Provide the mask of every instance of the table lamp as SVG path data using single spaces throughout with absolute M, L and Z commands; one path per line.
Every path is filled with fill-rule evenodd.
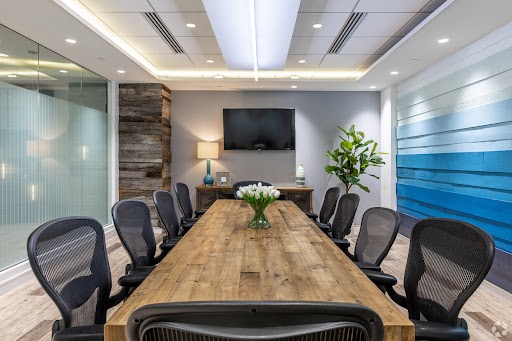
M 214 182 L 213 178 L 210 174 L 210 159 L 218 159 L 218 143 L 214 142 L 198 142 L 197 149 L 197 159 L 207 159 L 207 173 L 203 181 L 206 186 L 212 186 Z

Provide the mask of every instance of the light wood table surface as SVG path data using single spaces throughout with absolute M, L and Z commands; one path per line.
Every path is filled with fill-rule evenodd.
M 267 207 L 267 216 L 272 226 L 266 230 L 254 230 L 246 227 L 252 215 L 252 208 L 242 200 L 217 200 L 178 244 L 161 262 L 150 275 L 111 317 L 105 326 L 105 341 L 125 341 L 125 328 L 129 315 L 138 308 L 148 304 L 169 302 L 228 300 L 288 300 L 346 302 L 365 305 L 376 311 L 382 319 L 385 329 L 385 341 L 414 340 L 414 328 L 412 323 L 402 311 L 378 289 L 292 201 L 276 201 Z

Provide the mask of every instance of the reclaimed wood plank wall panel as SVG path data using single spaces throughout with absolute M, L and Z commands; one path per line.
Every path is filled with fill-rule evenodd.
M 135 198 L 145 201 L 150 208 L 153 226 L 158 224 L 157 214 L 152 199 L 152 192 L 158 189 L 170 190 L 171 184 L 170 164 L 171 160 L 171 128 L 170 124 L 171 110 L 170 90 L 161 84 L 120 84 L 119 89 L 119 199 Z

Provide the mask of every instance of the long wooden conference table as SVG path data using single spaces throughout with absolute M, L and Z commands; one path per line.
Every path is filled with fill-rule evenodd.
M 178 244 L 112 316 L 105 326 L 105 341 L 125 341 L 125 328 L 129 315 L 138 308 L 148 304 L 169 302 L 232 300 L 324 301 L 357 303 L 370 307 L 380 315 L 385 329 L 385 341 L 414 340 L 414 328 L 412 323 L 402 311 L 378 289 L 292 201 L 277 201 L 269 205 L 266 212 L 272 227 L 263 231 L 246 228 L 252 215 L 252 208 L 242 200 L 217 200 Z

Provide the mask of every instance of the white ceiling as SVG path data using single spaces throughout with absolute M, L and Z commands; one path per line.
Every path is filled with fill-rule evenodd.
M 152 66 L 163 74 L 156 76 L 172 89 L 255 90 L 291 90 L 290 85 L 298 85 L 293 91 L 304 90 L 338 91 L 345 90 L 368 90 L 371 84 L 379 90 L 409 77 L 512 20 L 512 0 L 483 1 L 479 0 L 449 0 L 433 16 L 428 14 L 444 0 L 392 0 L 386 1 L 364 0 L 332 0 L 302 1 L 287 59 L 285 70 L 262 74 L 259 82 L 255 82 L 249 72 L 228 72 L 201 0 L 79 0 L 99 19 L 134 49 Z M 95 28 L 88 27 L 69 14 L 52 0 L 3 0 L 0 22 L 113 81 L 128 82 L 155 82 L 159 80 L 147 72 L 148 67 L 108 43 Z M 352 11 L 369 13 L 339 54 L 325 54 Z M 175 54 L 144 17 L 142 12 L 157 12 L 184 50 L 186 54 Z M 309 78 L 296 80 L 289 79 L 296 72 L 304 72 Z M 72 46 L 63 41 L 71 36 L 79 42 Z M 437 40 L 444 37 L 450 37 L 449 44 L 439 45 Z M 199 72 L 199 77 L 188 79 L 190 71 Z M 323 24 L 322 29 L 313 29 L 312 24 L 319 22 Z M 214 79 L 215 74 L 225 74 L 225 79 Z M 192 29 L 185 26 L 189 21 L 197 25 Z M 360 72 L 365 75 L 358 79 L 353 71 Z M 391 76 L 388 72 L 398 70 L 399 75 Z M 126 70 L 125 74 L 117 74 L 118 69 Z M 213 64 L 206 63 L 208 59 L 215 60 Z M 417 27 L 404 38 L 405 33 Z M 303 58 L 307 63 L 298 63 Z

